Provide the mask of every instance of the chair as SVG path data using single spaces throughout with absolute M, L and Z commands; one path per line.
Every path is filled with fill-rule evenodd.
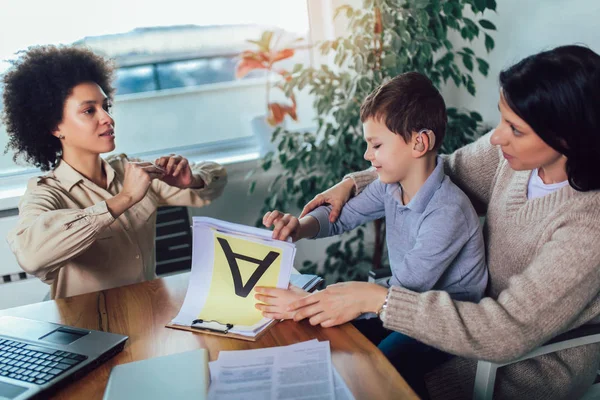
M 595 324 L 591 325 L 585 325 L 557 336 L 538 348 L 523 356 L 517 359 L 507 363 L 495 363 L 487 361 L 478 361 L 473 394 L 473 400 L 492 400 L 496 375 L 498 368 L 531 358 L 566 349 L 594 343 L 600 342 L 600 324 Z M 388 267 L 383 269 L 371 270 L 369 273 L 368 281 L 372 283 L 382 283 L 387 281 L 391 275 L 391 271 Z M 585 400 L 600 399 L 600 369 L 598 372 L 599 376 L 592 386 L 580 400 Z
M 507 363 L 495 363 L 487 361 L 478 361 L 473 396 L 473 400 L 491 400 L 493 396 L 494 387 L 497 369 L 504 366 L 546 354 L 566 349 L 600 342 L 600 324 L 594 324 L 592 325 L 585 325 L 557 336 L 538 348 L 523 356 L 517 359 Z M 600 398 L 600 386 L 597 379 L 581 400 L 588 400 Z
M 163 275 L 191 269 L 192 253 L 192 235 L 190 218 L 189 213 L 186 207 L 172 206 L 159 207 L 157 212 L 156 235 L 155 245 L 156 251 L 156 275 Z

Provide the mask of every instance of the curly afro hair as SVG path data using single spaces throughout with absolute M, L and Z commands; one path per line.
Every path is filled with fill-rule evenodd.
M 111 101 L 115 90 L 111 85 L 114 69 L 112 62 L 84 48 L 71 46 L 58 46 L 48 45 L 31 47 L 26 51 L 20 53 L 18 59 L 12 62 L 12 66 L 3 78 L 4 88 L 3 98 L 4 106 L 2 119 L 10 137 L 4 153 L 12 149 L 15 153 L 12 159 L 16 162 L 21 155 L 27 162 L 46 172 L 55 167 L 62 152 L 61 141 L 52 135 L 62 120 L 64 105 L 73 88 L 83 82 L 93 82 L 99 85 Z

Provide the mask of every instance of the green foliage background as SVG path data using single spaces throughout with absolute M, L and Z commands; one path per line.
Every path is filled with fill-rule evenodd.
M 468 43 L 483 39 L 487 53 L 494 49 L 494 41 L 490 33 L 496 29 L 493 23 L 486 19 L 480 18 L 485 10 L 496 10 L 496 0 L 365 0 L 359 10 L 345 4 L 336 10 L 336 17 L 342 13 L 348 20 L 348 36 L 317 44 L 322 54 L 333 57 L 334 66 L 322 65 L 318 68 L 296 65 L 292 72 L 292 78 L 283 86 L 287 94 L 307 89 L 313 94 L 318 129 L 314 132 L 294 132 L 279 128 L 275 130 L 272 140 L 278 143 L 277 151 L 266 155 L 261 162 L 262 169 L 266 171 L 279 164 L 281 170 L 270 185 L 263 212 L 275 209 L 285 211 L 295 207 L 301 208 L 317 194 L 338 182 L 346 173 L 366 169 L 370 165 L 362 158 L 365 148 L 359 114 L 361 102 L 370 92 L 388 79 L 404 72 L 417 71 L 429 77 L 437 87 L 451 79 L 457 87 L 463 87 L 473 96 L 476 90 L 472 74 L 477 72 L 487 77 L 489 64 L 469 47 L 454 48 L 449 36 L 455 31 Z M 327 248 L 327 257 L 321 270 L 316 262 L 306 261 L 302 268 L 302 272 L 324 274 L 328 282 L 365 279 L 368 270 L 387 266 L 385 245 L 382 240 L 374 246 L 367 245 L 365 228 L 361 227 L 345 235 Z M 448 107 L 448 128 L 441 151 L 447 154 L 475 139 L 480 132 L 482 119 L 479 113 Z M 377 220 L 368 236 L 385 238 L 385 225 Z M 476 19 L 464 15 L 469 8 Z M 251 182 L 250 193 L 254 190 L 255 182 Z

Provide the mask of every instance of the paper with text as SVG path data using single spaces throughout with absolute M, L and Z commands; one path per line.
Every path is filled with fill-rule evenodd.
M 219 355 L 219 360 L 210 364 L 211 374 L 211 385 L 209 391 L 209 399 L 263 399 L 267 400 L 290 399 L 316 399 L 329 400 L 336 399 L 336 393 L 332 371 L 331 356 L 329 342 L 319 342 L 315 340 L 295 345 L 253 350 L 235 351 L 222 351 Z M 343 390 L 339 393 L 350 393 Z M 351 393 L 349 399 L 353 399 Z

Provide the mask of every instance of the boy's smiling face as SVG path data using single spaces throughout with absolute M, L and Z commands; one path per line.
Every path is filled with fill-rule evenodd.
M 406 143 L 401 135 L 396 134 L 389 130 L 384 122 L 370 118 L 363 123 L 363 130 L 364 138 L 367 143 L 367 149 L 364 155 L 364 159 L 371 162 L 372 166 L 376 168 L 380 181 L 387 184 L 392 183 L 398 183 L 404 180 L 410 171 L 414 159 L 412 153 L 412 143 Z

